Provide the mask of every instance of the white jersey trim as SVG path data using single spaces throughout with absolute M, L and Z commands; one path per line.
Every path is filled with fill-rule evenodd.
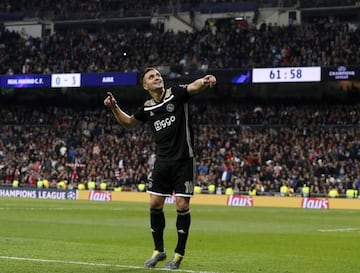
M 188 147 L 189 158 L 190 157 L 194 157 L 194 152 L 192 148 L 191 141 L 190 131 L 189 116 L 189 107 L 188 103 L 184 103 L 184 108 L 185 120 L 186 136 L 186 140 Z
M 164 100 L 164 101 L 160 103 L 153 106 L 148 107 L 144 107 L 144 111 L 150 111 L 158 108 L 162 106 L 166 103 L 174 98 L 174 95 L 171 95 L 171 96 L 165 99 Z
M 160 193 L 147 190 L 147 193 L 152 194 L 158 196 L 166 197 L 170 197 L 173 195 L 169 194 L 164 194 Z
M 169 197 L 173 196 L 173 194 L 165 194 L 160 193 L 147 190 L 146 192 L 150 194 L 157 195 L 155 196 Z M 174 194 L 175 196 L 184 197 L 188 197 L 190 198 L 194 196 L 193 194 L 184 194 L 176 193 Z

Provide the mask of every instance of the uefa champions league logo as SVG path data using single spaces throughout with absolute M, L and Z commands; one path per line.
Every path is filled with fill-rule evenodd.
M 69 191 L 68 193 L 67 191 L 66 199 L 75 200 L 76 198 L 76 193 L 73 191 Z

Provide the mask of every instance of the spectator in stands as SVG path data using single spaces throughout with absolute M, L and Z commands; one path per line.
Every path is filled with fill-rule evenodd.
M 303 105 L 295 107 L 288 105 L 263 107 L 263 118 L 269 121 L 266 127 L 260 127 L 264 120 L 258 119 L 254 125 L 251 117 L 253 107 L 249 105 L 216 102 L 217 104 L 208 103 L 201 105 L 205 108 L 194 107 L 192 111 L 195 115 L 194 132 L 197 152 L 204 162 L 205 173 L 201 174 L 205 188 L 219 179 L 222 173 L 221 164 L 225 157 L 217 152 L 221 149 L 225 149 L 225 154 L 231 151 L 232 174 L 238 182 L 240 191 L 247 193 L 247 181 L 253 181 L 254 176 L 259 175 L 258 181 L 266 194 L 278 192 L 280 186 L 276 180 L 278 173 L 291 176 L 296 169 L 297 175 L 310 187 L 312 196 L 327 196 L 326 177 L 330 174 L 343 185 L 341 194 L 345 193 L 348 181 L 357 181 L 358 177 L 359 162 L 357 141 L 360 134 L 358 117 L 354 118 L 350 113 L 359 111 L 359 105 Z M 39 177 L 48 178 L 50 182 L 65 174 L 68 181 L 72 181 L 74 166 L 78 177 L 76 183 L 88 181 L 93 165 L 108 166 L 109 171 L 102 173 L 104 179 L 109 179 L 115 183 L 119 181 L 121 169 L 133 176 L 132 181 L 136 184 L 138 172 L 151 173 L 151 165 L 147 161 L 154 152 L 151 142 L 151 133 L 147 127 L 136 128 L 127 133 L 123 128 L 110 124 L 115 136 L 106 135 L 105 120 L 109 119 L 101 109 L 81 110 L 52 107 L 40 109 L 36 115 L 35 106 L 27 105 L 20 110 L 10 105 L 3 105 L 0 111 L 0 151 L 0 183 L 5 184 L 6 171 L 11 165 L 20 182 L 20 186 L 33 185 Z M 85 115 L 97 124 L 94 128 L 89 130 L 90 136 L 83 135 L 77 124 Z M 243 156 L 251 149 L 262 156 L 255 169 Z M 92 135 L 97 135 L 97 142 L 104 157 L 93 157 L 93 146 Z M 68 162 L 71 145 L 75 150 L 75 162 Z M 242 117 L 241 125 L 231 118 L 237 111 Z M 71 122 L 57 122 L 66 116 L 74 116 Z M 59 151 L 63 144 L 68 149 L 63 156 Z M 34 169 L 36 160 L 40 162 L 40 168 Z M 326 149 L 330 142 L 334 149 Z M 95 177 L 96 182 L 101 182 L 100 177 Z M 127 171 L 131 167 L 135 168 L 133 172 Z M 293 119 L 298 119 L 299 123 L 293 123 Z M 104 133 L 96 133 L 98 128 Z M 133 147 L 141 147 L 137 151 Z M 39 141 L 33 142 L 34 137 Z M 327 160 L 322 159 L 326 154 Z M 207 107 L 212 110 L 206 112 Z
M 331 185 L 330 189 L 328 193 L 328 197 L 332 198 L 336 198 L 339 197 L 339 193 L 337 187 L 335 185 Z
M 276 66 L 324 66 L 357 65 L 360 61 L 360 50 L 356 45 L 360 38 L 360 33 L 356 28 L 344 23 L 306 23 L 289 26 L 279 26 L 271 24 L 263 24 L 257 29 L 254 25 L 245 29 L 237 26 L 225 27 L 217 27 L 215 21 L 200 30 L 191 32 L 184 32 L 162 31 L 154 25 L 123 27 L 94 32 L 90 29 L 80 28 L 59 29 L 56 33 L 40 38 L 29 36 L 25 37 L 15 32 L 4 31 L 0 33 L 1 44 L 0 51 L 1 62 L 0 69 L 1 74 L 42 73 L 88 72 L 123 71 L 139 71 L 148 63 L 155 63 L 171 67 L 172 75 L 198 72 L 198 67 L 205 65 L 212 69 L 246 68 L 253 66 L 271 67 Z M 162 48 L 166 45 L 165 49 L 154 53 L 149 45 L 153 45 L 158 48 Z M 200 41 L 192 46 L 188 46 L 193 40 Z M 120 50 L 114 47 L 121 44 Z M 323 33 L 320 40 L 318 33 Z

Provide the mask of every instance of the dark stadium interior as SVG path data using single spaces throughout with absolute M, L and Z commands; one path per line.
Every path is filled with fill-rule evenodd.
M 230 186 L 237 193 L 246 194 L 255 185 L 258 195 L 276 195 L 283 183 L 294 189 L 294 195 L 300 195 L 303 184 L 310 185 L 312 196 L 325 196 L 334 184 L 343 197 L 347 188 L 360 188 L 360 76 L 353 80 L 294 83 L 235 84 L 230 81 L 238 72 L 257 67 L 358 67 L 360 63 L 360 50 L 359 7 L 354 4 L 358 1 L 295 1 L 221 1 L 211 0 L 185 1 L 136 1 L 49 1 L 23 1 L 3 1 L 0 5 L 0 18 L 2 22 L 31 20 L 35 18 L 54 22 L 54 34 L 45 30 L 42 37 L 33 37 L 7 29 L 3 22 L 0 34 L 0 75 L 69 73 L 138 72 L 152 64 L 170 68 L 164 76 L 167 84 L 188 82 L 210 72 L 218 78 L 217 86 L 195 98 L 191 106 L 198 158 L 198 185 L 206 192 L 210 183 L 224 191 Z M 130 114 L 147 95 L 139 85 L 119 87 L 55 88 L 1 88 L 0 100 L 0 185 L 11 188 L 13 179 L 19 179 L 21 187 L 36 187 L 36 180 L 48 178 L 51 187 L 56 188 L 58 180 L 66 180 L 69 188 L 77 188 L 79 184 L 93 179 L 98 183 L 107 180 L 110 190 L 119 185 L 125 190 L 138 191 L 137 184 L 148 181 L 154 149 L 147 127 L 127 131 L 119 126 L 102 104 L 107 91 L 111 90 Z M 293 8 L 302 10 L 302 24 L 289 24 L 284 26 L 269 24 L 256 28 L 262 22 L 240 22 L 230 18 L 211 20 L 211 12 L 248 8 L 257 12 L 260 8 Z M 192 9 L 209 15 L 209 21 L 192 31 L 166 31 L 160 20 L 153 24 L 151 18 L 156 14 L 188 12 Z

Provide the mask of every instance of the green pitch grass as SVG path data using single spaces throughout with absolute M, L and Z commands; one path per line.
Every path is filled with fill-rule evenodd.
M 359 257 L 360 253 L 360 212 L 348 210 L 324 210 L 232 207 L 192 205 L 192 225 L 186 254 L 179 272 L 200 273 L 220 272 L 263 273 L 360 273 Z M 159 263 L 156 269 L 143 269 L 143 263 L 152 253 L 152 241 L 149 225 L 148 205 L 144 203 L 128 203 L 114 202 L 110 203 L 83 201 L 61 201 L 0 198 L 0 273 L 76 273 L 163 272 L 166 262 Z M 166 205 L 165 210 L 167 221 L 165 236 L 166 248 L 170 259 L 176 242 L 175 215 L 175 205 Z

